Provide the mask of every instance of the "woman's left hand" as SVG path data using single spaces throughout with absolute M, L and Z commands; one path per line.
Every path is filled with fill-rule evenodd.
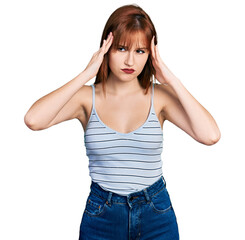
M 158 47 L 159 46 L 154 44 L 154 40 L 155 36 L 153 36 L 151 43 L 151 57 L 153 65 L 156 71 L 155 78 L 161 83 L 165 85 L 166 85 L 170 84 L 176 77 L 173 74 L 167 67 L 162 60 L 159 53 Z

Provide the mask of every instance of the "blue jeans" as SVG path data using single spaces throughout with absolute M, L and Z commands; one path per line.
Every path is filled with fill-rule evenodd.
M 90 188 L 90 192 L 86 202 L 85 210 L 84 210 L 80 227 L 80 233 L 79 240 L 162 240 L 179 240 L 179 234 L 177 220 L 170 198 L 169 194 L 166 188 L 166 183 L 162 175 L 157 181 L 150 186 L 140 191 L 132 193 L 126 196 L 119 195 L 115 193 L 102 189 L 98 184 L 92 181 Z

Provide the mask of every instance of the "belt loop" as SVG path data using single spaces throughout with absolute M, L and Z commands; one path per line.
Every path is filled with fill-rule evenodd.
M 111 206 L 111 204 L 112 192 L 109 192 L 108 197 L 106 203 L 107 205 Z
M 148 204 L 150 202 L 150 198 L 148 193 L 146 189 L 147 188 L 143 189 L 147 202 Z
M 166 182 L 162 174 L 161 178 L 162 177 L 163 182 L 166 188 Z

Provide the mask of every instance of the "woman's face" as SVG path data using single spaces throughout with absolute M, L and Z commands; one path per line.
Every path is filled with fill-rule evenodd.
M 142 71 L 147 61 L 149 55 L 149 51 L 147 49 L 144 41 L 145 37 L 144 37 L 143 33 L 137 33 L 137 36 L 134 36 L 134 39 L 138 39 L 132 45 L 131 49 L 130 49 L 126 46 L 124 46 L 120 44 L 119 48 L 115 50 L 111 49 L 108 54 L 109 60 L 109 66 L 111 70 L 110 74 L 122 81 L 124 81 L 135 80 L 137 77 Z M 123 71 L 123 69 L 131 69 L 135 70 L 132 73 Z

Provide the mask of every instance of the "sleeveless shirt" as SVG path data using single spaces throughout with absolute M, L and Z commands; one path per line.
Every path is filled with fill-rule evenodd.
M 102 189 L 116 193 L 125 196 L 133 192 L 139 191 L 151 185 L 162 176 L 162 160 L 161 158 L 163 142 L 163 132 L 159 121 L 154 109 L 154 104 L 153 100 L 154 92 L 154 81 L 152 84 L 151 107 L 146 121 L 139 127 L 135 130 L 128 133 L 121 133 L 112 129 L 102 122 L 95 109 L 95 91 L 94 84 L 91 84 L 92 88 L 92 93 L 93 103 L 90 117 L 84 133 L 84 145 L 86 148 L 86 154 L 89 159 L 89 174 L 92 180 L 98 184 Z

